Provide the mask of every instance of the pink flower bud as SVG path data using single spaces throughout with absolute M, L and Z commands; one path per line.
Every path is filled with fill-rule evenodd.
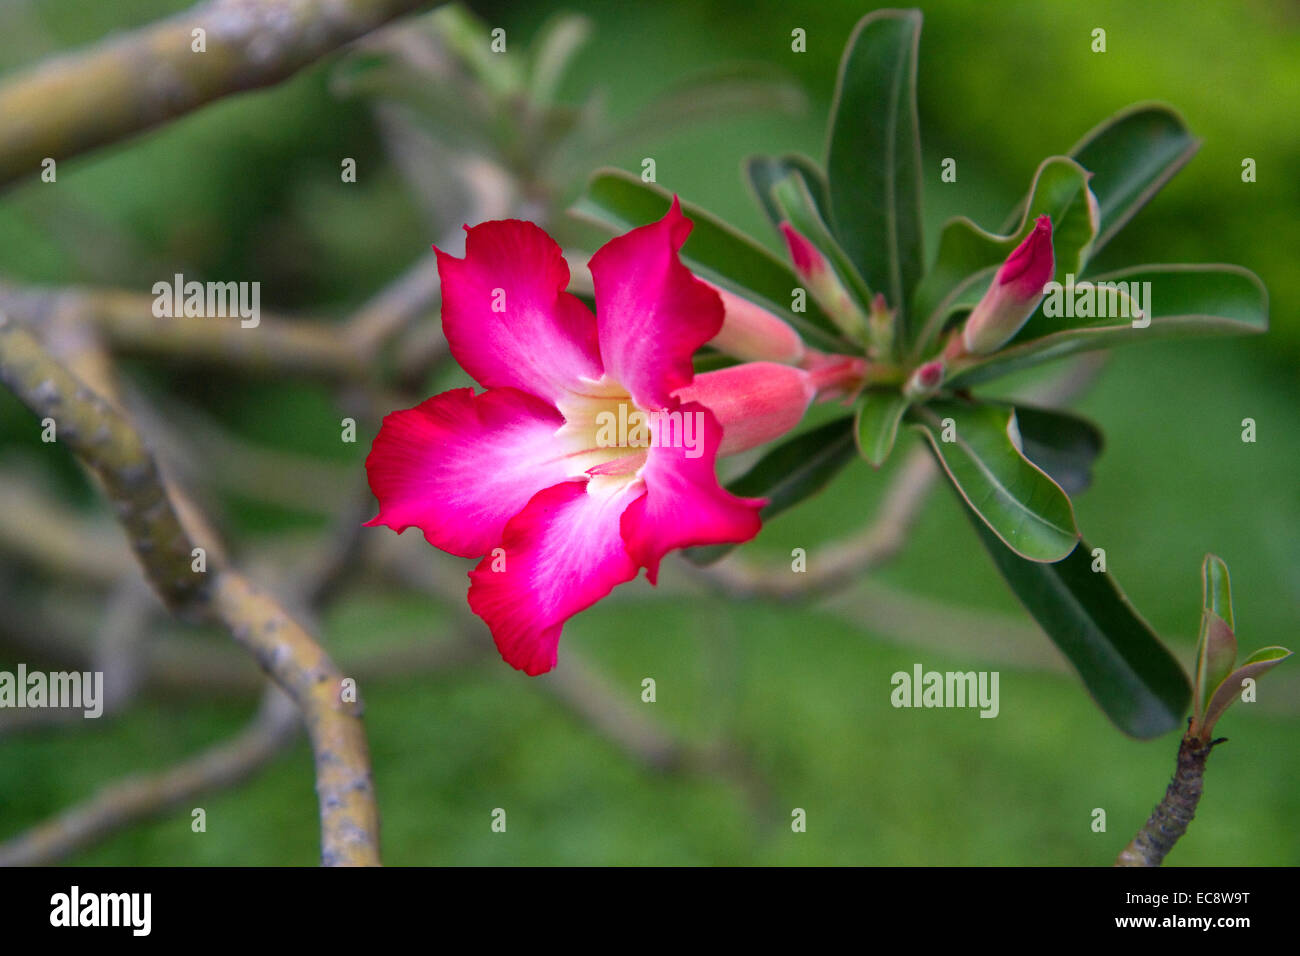
M 867 319 L 845 288 L 834 269 L 816 246 L 787 222 L 782 222 L 779 227 L 785 239 L 796 273 L 807 288 L 808 292 L 838 327 L 853 339 L 860 341 L 866 335 Z
M 709 408 L 723 428 L 723 436 L 718 456 L 732 455 L 769 442 L 791 430 L 801 421 L 816 393 L 816 386 L 808 372 L 785 365 L 768 362 L 751 362 L 697 375 L 691 384 L 673 394 L 684 403 L 699 402 Z
M 890 353 L 894 346 L 893 337 L 894 310 L 890 309 L 882 293 L 876 293 L 870 303 L 868 331 L 871 344 L 870 354 L 876 358 L 882 358 Z
M 746 360 L 767 360 L 791 364 L 798 364 L 804 353 L 804 344 L 795 330 L 783 320 L 759 305 L 719 287 L 708 284 L 718 292 L 724 307 L 724 320 L 719 333 L 707 343 L 724 353 Z
M 794 267 L 801 278 L 811 283 L 817 281 L 827 272 L 829 267 L 823 255 L 808 239 L 798 232 L 787 222 L 782 222 L 779 227 L 786 241 Z
M 986 354 L 999 348 L 1015 335 L 1036 309 L 1044 294 L 1044 286 L 1051 280 L 1054 270 L 1054 259 L 1051 239 L 1052 227 L 1050 216 L 1039 216 L 1031 232 L 999 268 L 988 290 L 969 316 L 961 336 L 965 351 L 972 354 Z
M 910 399 L 920 398 L 933 394 L 943 381 L 945 364 L 940 358 L 925 363 L 918 367 L 909 378 L 903 389 L 904 396 Z

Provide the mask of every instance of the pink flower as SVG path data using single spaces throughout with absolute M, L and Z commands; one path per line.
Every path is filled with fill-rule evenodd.
M 1033 313 L 1044 295 L 1044 287 L 1052 278 L 1054 271 L 1051 218 L 1043 214 L 1036 219 L 1034 228 L 999 268 L 990 287 L 971 313 L 962 332 L 962 343 L 966 352 L 973 354 L 985 354 L 998 349 L 1015 335 Z
M 486 222 L 468 230 L 464 259 L 437 252 L 443 295 L 442 322 L 453 356 L 486 391 L 458 388 L 386 417 L 365 464 L 381 511 L 370 523 L 401 531 L 416 525 L 431 544 L 454 555 L 483 558 L 470 574 L 469 605 L 485 620 L 505 661 L 533 676 L 554 668 L 563 623 L 645 569 L 654 584 L 662 556 L 678 547 L 747 541 L 759 531 L 762 500 L 737 498 L 719 487 L 714 459 L 769 441 L 798 424 L 819 384 L 808 373 L 786 365 L 757 361 L 694 377 L 691 355 L 721 331 L 724 309 L 717 293 L 692 275 L 677 256 L 691 229 L 676 200 L 664 218 L 609 241 L 590 260 L 598 318 L 566 289 L 570 273 L 558 246 L 540 227 L 518 220 Z

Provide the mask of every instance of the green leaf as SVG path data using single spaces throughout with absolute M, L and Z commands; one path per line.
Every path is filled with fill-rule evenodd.
M 824 223 L 829 221 L 829 203 L 824 172 L 813 160 L 800 154 L 786 154 L 779 157 L 752 155 L 744 160 L 742 166 L 744 176 L 755 198 L 774 227 L 779 226 L 783 216 L 772 195 L 773 186 L 792 172 L 800 172 L 812 197 L 818 214 Z
M 897 390 L 867 390 L 858 401 L 855 414 L 855 439 L 860 455 L 875 468 L 879 468 L 889 456 L 894 446 L 900 421 L 910 404 Z
M 870 306 L 871 292 L 854 266 L 830 232 L 818 212 L 814 197 L 800 171 L 793 171 L 773 186 L 773 198 L 781 215 L 799 233 L 811 242 L 827 260 L 838 277 L 841 285 L 850 291 L 865 316 Z
M 1085 249 L 1093 238 L 1086 198 L 1088 172 L 1068 157 L 1050 157 L 1040 164 L 1031 183 L 1028 206 L 1017 225 L 1000 235 L 985 231 L 964 216 L 950 219 L 943 228 L 935 264 L 918 285 L 914 302 L 914 313 L 919 329 L 914 359 L 930 352 L 953 312 L 973 306 L 982 296 L 996 270 L 1016 246 L 1025 239 L 1038 215 L 1050 215 L 1053 225 L 1053 250 L 1056 263 L 1055 275 L 1061 282 L 1068 273 L 1081 274 Z
M 1226 563 L 1214 554 L 1207 554 L 1203 562 L 1203 607 L 1213 612 L 1227 623 L 1230 628 L 1235 627 L 1231 594 L 1230 576 Z
M 1094 175 L 1090 186 L 1098 199 L 1100 214 L 1100 229 L 1093 248 L 1094 253 L 1107 243 L 1199 149 L 1200 141 L 1192 135 L 1177 112 L 1162 104 L 1138 104 L 1111 117 L 1085 135 L 1069 154 Z
M 1237 654 L 1237 644 L 1233 630 L 1233 615 L 1229 572 L 1225 562 L 1214 554 L 1207 554 L 1202 565 L 1203 589 L 1203 611 L 1200 632 L 1198 637 L 1195 679 L 1197 717 L 1204 719 L 1212 692 L 1228 677 L 1234 666 Z
M 828 132 L 827 164 L 832 230 L 870 288 L 883 292 L 889 306 L 897 310 L 902 345 L 910 345 L 911 324 L 907 315 L 913 290 L 922 273 L 921 161 L 916 102 L 916 74 L 921 15 L 919 11 L 879 10 L 859 20 L 841 61 Z
M 738 497 L 763 497 L 769 500 L 762 513 L 765 519 L 772 518 L 822 489 L 836 473 L 854 458 L 852 416 L 845 416 L 790 438 L 763 455 L 755 465 L 738 478 L 728 483 L 727 489 Z
M 434 16 L 438 26 L 438 31 L 446 46 L 493 95 L 499 97 L 512 96 L 522 91 L 525 85 L 522 59 L 498 55 L 491 50 L 490 33 L 487 23 L 469 10 L 457 5 L 448 5 L 438 10 Z
M 1233 669 L 1237 652 L 1237 643 L 1232 629 L 1223 618 L 1208 607 L 1203 610 L 1200 633 L 1198 638 L 1195 683 L 1197 698 L 1195 703 L 1198 716 L 1204 717 L 1212 693 L 1226 679 Z
M 1065 560 L 1050 564 L 1026 561 L 1007 548 L 967 506 L 967 514 L 998 569 L 1026 609 L 1068 659 L 1105 715 L 1124 733 L 1143 739 L 1159 736 L 1180 725 L 1190 699 L 1191 688 L 1177 661 L 1128 601 L 1110 572 L 1092 572 L 1091 547 L 1083 540 Z
M 1292 652 L 1284 647 L 1270 646 L 1255 652 L 1224 680 L 1215 690 L 1207 708 L 1201 731 L 1202 735 L 1209 736 L 1218 720 L 1226 710 L 1239 696 L 1242 690 L 1242 683 L 1246 678 L 1256 679 L 1264 673 L 1291 656 Z
M 1015 411 L 1024 455 L 1045 472 L 1069 495 L 1081 493 L 1090 486 L 1092 465 L 1104 446 L 1102 433 L 1093 422 L 1065 411 L 1015 404 Z
M 1047 562 L 1059 561 L 1072 551 L 1079 537 L 1070 500 L 1057 484 L 1022 454 L 1014 409 L 952 400 L 937 400 L 911 410 L 908 421 L 928 438 L 944 469 L 965 501 L 1011 551 L 1028 560 Z M 951 419 L 953 440 L 945 441 L 944 419 Z
M 855 353 L 855 347 L 843 340 L 827 315 L 811 300 L 806 301 L 806 312 L 794 313 L 790 307 L 792 290 L 802 285 L 789 266 L 746 235 L 694 205 L 682 202 L 683 213 L 695 224 L 681 253 L 688 266 L 704 278 L 759 303 L 795 327 L 807 343 L 821 349 L 839 353 Z M 623 170 L 598 170 L 589 181 L 587 191 L 569 210 L 573 215 L 621 233 L 661 218 L 671 205 L 671 194 Z
M 1226 335 L 1265 332 L 1268 327 L 1268 295 L 1261 281 L 1249 270 L 1233 265 L 1210 264 L 1206 265 L 1143 265 L 1095 276 L 1088 282 L 1150 283 L 1150 296 L 1141 295 L 1141 304 L 1150 315 L 1149 327 L 1135 329 L 1130 318 L 1115 315 L 1122 311 L 1132 314 L 1136 303 L 1119 288 L 1112 287 L 1096 298 L 1105 303 L 1110 317 L 1068 318 L 1044 315 L 1048 299 L 1002 351 L 975 358 L 950 369 L 949 382 L 970 385 L 1022 367 L 1085 351 L 1191 335 Z
M 575 55 L 590 38 L 592 30 L 592 21 L 584 15 L 562 11 L 550 17 L 542 26 L 534 38 L 530 47 L 532 65 L 529 94 L 535 104 L 545 107 L 554 101 L 561 81 Z
M 746 472 L 726 485 L 728 491 L 740 497 L 765 498 L 769 501 L 760 513 L 765 521 L 770 519 L 819 491 L 846 465 L 855 458 L 853 417 L 846 416 L 792 437 L 766 453 Z M 694 563 L 702 565 L 718 560 L 730 551 L 734 544 L 684 549 L 685 556 Z

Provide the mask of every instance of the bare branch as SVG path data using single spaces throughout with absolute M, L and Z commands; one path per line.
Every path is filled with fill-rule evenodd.
M 356 482 L 358 470 L 354 464 L 334 461 L 254 442 L 235 434 L 205 412 L 176 398 L 169 398 L 166 416 L 153 413 L 145 402 L 133 403 L 135 418 L 156 443 L 163 459 L 189 485 L 236 495 L 298 511 L 333 514 L 346 505 L 349 487 Z
M 313 746 L 322 826 L 322 860 L 326 865 L 379 864 L 378 823 L 359 702 L 345 702 L 341 691 L 342 677 L 322 649 L 274 600 L 253 588 L 239 573 L 221 569 L 220 557 L 212 550 L 207 573 L 196 573 L 191 566 L 192 537 L 186 532 L 152 458 L 132 423 L 55 361 L 26 329 L 0 315 L 0 378 L 36 413 L 54 418 L 58 436 L 100 477 L 149 580 L 173 610 L 214 614 L 301 708 Z
M 373 357 L 384 342 L 390 339 L 419 319 L 428 315 L 440 302 L 441 284 L 435 256 L 430 252 L 415 262 L 407 271 L 381 290 L 348 321 L 345 333 L 351 347 L 362 354 Z
M 106 288 L 42 288 L 0 283 L 0 309 L 35 327 L 68 313 L 83 319 L 100 330 L 113 350 L 121 353 L 165 357 L 174 361 L 208 362 L 260 375 L 307 375 L 332 380 L 363 379 L 370 371 L 363 359 L 328 320 L 296 319 L 261 312 L 257 327 L 243 328 L 239 317 L 181 316 L 158 318 L 153 313 L 152 295 Z
M 122 415 L 49 356 L 31 333 L 0 313 L 0 378 L 32 411 L 55 422 L 57 440 L 67 445 L 99 477 L 140 561 L 161 597 L 174 610 L 191 613 L 204 605 L 207 576 L 191 571 L 193 542 L 169 500 L 156 465 L 138 433 Z
M 289 743 L 295 737 L 299 722 L 294 705 L 278 690 L 270 686 L 256 719 L 239 735 L 161 773 L 128 778 L 105 788 L 88 800 L 0 845 L 0 866 L 28 866 L 53 862 L 100 840 L 123 827 L 156 816 L 183 805 L 200 794 L 231 787 L 248 778 Z
M 127 557 L 119 531 L 110 523 L 81 515 L 55 502 L 46 494 L 8 469 L 0 473 L 0 551 L 18 555 L 33 565 L 47 571 L 89 581 L 99 585 L 107 585 L 121 577 L 121 560 Z
M 927 450 L 917 447 L 912 450 L 889 485 L 875 521 L 856 536 L 829 547 L 812 559 L 806 572 L 794 574 L 787 563 L 766 568 L 745 561 L 739 554 L 734 553 L 719 564 L 693 570 L 707 581 L 732 597 L 760 597 L 783 601 L 808 599 L 838 588 L 888 561 L 901 549 L 931 490 L 938 472 Z
M 544 678 L 533 682 L 541 690 L 548 693 L 642 764 L 657 770 L 675 769 L 682 766 L 688 747 L 638 711 L 609 686 L 608 681 L 589 666 L 580 654 L 569 648 L 559 666 Z
M 573 648 L 569 648 L 558 666 L 542 679 L 528 683 L 553 697 L 591 728 L 637 762 L 652 770 L 682 774 L 699 774 L 724 780 L 738 788 L 759 817 L 764 817 L 772 799 L 771 787 L 758 771 L 748 753 L 731 741 L 719 740 L 710 745 L 701 745 L 683 738 L 662 726 L 642 711 L 632 688 L 620 693 Z
M 267 595 L 259 591 L 235 571 L 221 571 L 213 589 L 213 606 L 219 618 L 225 622 L 236 641 L 248 650 L 301 707 L 315 758 L 322 837 L 322 864 L 327 865 L 379 865 L 378 816 L 370 770 L 368 748 L 360 719 L 361 704 L 345 702 L 341 674 L 319 645 Z
M 335 49 L 404 14 L 433 4 L 428 0 L 210 0 L 180 14 L 81 51 L 46 61 L 0 85 L 0 127 L 6 134 L 0 145 L 0 186 L 39 171 L 43 158 L 63 159 L 118 140 L 187 113 L 226 95 L 276 84 Z M 204 29 L 205 51 L 194 52 L 194 30 Z
M 1203 778 L 1208 757 L 1214 748 L 1227 740 L 1223 738 L 1210 741 L 1193 736 L 1189 730 L 1180 741 L 1175 772 L 1162 799 L 1133 839 L 1120 853 L 1114 863 L 1115 867 L 1159 867 L 1166 856 L 1185 833 L 1193 818 L 1203 791 Z

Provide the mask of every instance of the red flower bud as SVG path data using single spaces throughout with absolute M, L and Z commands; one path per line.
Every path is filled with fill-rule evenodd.
M 1052 227 L 1050 217 L 1044 215 L 1037 218 L 1033 229 L 1020 245 L 1016 247 L 998 270 L 990 287 L 971 313 L 964 328 L 962 338 L 965 351 L 972 354 L 986 354 L 999 348 L 1013 337 L 1036 309 L 1044 294 L 1044 286 L 1051 280 L 1055 266 L 1051 239 Z

